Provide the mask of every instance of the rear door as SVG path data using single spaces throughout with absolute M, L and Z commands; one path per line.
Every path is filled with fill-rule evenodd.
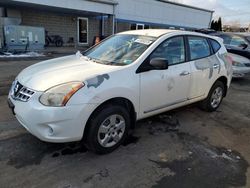
M 189 47 L 189 56 L 191 68 L 191 83 L 189 93 L 189 99 L 193 99 L 204 96 L 207 92 L 208 88 L 210 88 L 214 80 L 217 75 L 214 74 L 214 69 L 219 69 L 219 65 L 212 56 L 212 52 L 208 41 L 207 38 L 199 36 L 188 36 L 187 39 Z

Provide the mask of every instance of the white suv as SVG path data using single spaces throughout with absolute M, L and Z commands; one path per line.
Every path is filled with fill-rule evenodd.
M 231 81 L 232 73 L 232 67 L 225 48 L 219 38 L 191 32 L 167 30 L 140 30 L 120 33 L 110 37 L 82 54 L 79 52 L 73 55 L 46 61 L 33 65 L 23 70 L 17 77 L 13 84 L 8 97 L 9 104 L 19 122 L 31 133 L 43 141 L 54 142 L 67 142 L 83 140 L 89 149 L 97 153 L 104 153 L 111 152 L 121 144 L 127 136 L 130 129 L 134 129 L 136 120 L 142 119 L 151 116 L 179 107 L 200 101 L 201 107 L 209 112 L 217 109 L 226 93 Z

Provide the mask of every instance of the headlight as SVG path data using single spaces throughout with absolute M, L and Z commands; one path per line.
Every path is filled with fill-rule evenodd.
M 239 62 L 233 61 L 232 64 L 234 66 L 241 67 L 245 67 L 245 65 L 244 64 Z
M 83 87 L 84 87 L 84 83 L 80 82 L 69 82 L 71 83 L 67 83 L 59 85 L 49 89 L 42 94 L 39 100 L 43 105 L 48 106 L 56 107 L 65 106 L 66 104 L 69 100 L 77 91 Z

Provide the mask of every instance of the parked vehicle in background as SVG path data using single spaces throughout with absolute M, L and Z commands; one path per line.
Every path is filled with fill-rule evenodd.
M 203 33 L 204 34 L 209 34 L 218 32 L 212 29 L 202 28 L 204 29 L 196 29 L 195 32 Z
M 210 35 L 217 36 L 223 39 L 224 41 L 225 46 L 228 52 L 230 52 L 233 60 L 233 77 L 243 77 L 246 75 L 244 74 L 250 73 L 249 65 L 250 57 L 250 34 L 246 33 L 224 33 L 221 32 L 217 33 L 213 33 Z
M 229 54 L 232 60 L 233 72 L 233 77 L 236 78 L 241 78 L 245 76 L 246 74 L 250 73 L 250 59 L 247 58 L 236 54 L 230 53 Z
M 199 101 L 201 108 L 207 111 L 215 111 L 220 105 L 230 85 L 232 76 L 232 66 L 222 40 L 210 36 L 192 32 L 168 30 L 138 30 L 125 32 L 111 36 L 82 54 L 79 52 L 75 55 L 68 56 L 42 62 L 24 69 L 17 77 L 13 84 L 8 97 L 9 104 L 20 123 L 30 132 L 41 140 L 52 142 L 69 142 L 83 139 L 89 149 L 97 153 L 108 153 L 117 148 L 127 137 L 130 129 L 135 128 L 135 121 Z

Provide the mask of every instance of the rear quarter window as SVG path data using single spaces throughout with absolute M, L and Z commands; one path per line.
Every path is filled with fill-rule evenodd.
M 220 42 L 215 41 L 217 40 L 209 39 L 214 52 L 214 53 L 218 52 L 221 47 L 222 46 L 218 43 Z

